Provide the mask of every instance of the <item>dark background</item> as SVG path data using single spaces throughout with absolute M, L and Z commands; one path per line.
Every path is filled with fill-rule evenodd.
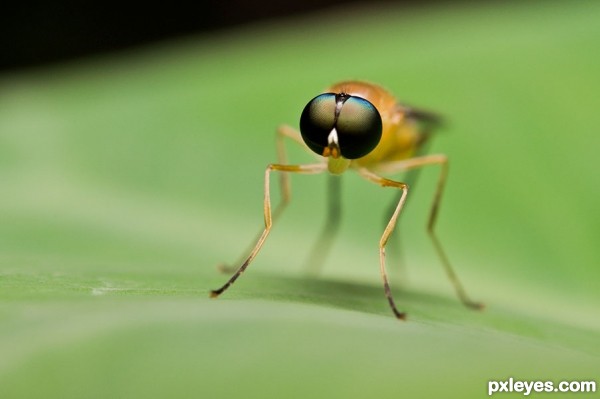
M 0 16 L 0 70 L 9 70 L 58 62 L 87 55 L 118 50 L 175 37 L 220 30 L 257 21 L 264 21 L 294 14 L 305 14 L 327 8 L 344 7 L 355 2 L 344 0 L 311 0 L 274 2 L 262 0 L 248 1 L 230 0 L 189 3 L 165 2 L 146 2 L 137 7 L 125 2 L 35 2 L 31 3 L 23 2 L 4 6 Z M 406 0 L 369 2 L 369 4 L 393 3 L 406 7 L 429 7 L 450 2 L 442 0 L 411 1 Z

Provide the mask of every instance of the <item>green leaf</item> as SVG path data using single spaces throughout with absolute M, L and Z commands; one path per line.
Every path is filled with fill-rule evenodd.
M 0 398 L 213 397 L 377 397 L 486 398 L 491 380 L 549 381 L 594 380 L 600 367 L 600 268 L 597 167 L 600 71 L 600 4 L 593 2 L 517 2 L 508 4 L 443 6 L 434 9 L 376 8 L 337 8 L 320 15 L 245 27 L 224 33 L 162 44 L 126 53 L 0 76 Z M 304 104 L 330 84 L 351 77 L 383 84 L 404 102 L 443 113 L 449 124 L 435 139 L 431 151 L 445 153 L 450 157 L 450 175 L 438 222 L 438 234 L 469 295 L 487 304 L 485 312 L 468 311 L 455 297 L 424 229 L 437 171 L 424 170 L 400 221 L 400 245 L 389 248 L 388 264 L 395 300 L 408 314 L 407 322 L 396 321 L 387 305 L 379 275 L 378 244 L 386 211 L 395 193 L 360 179 L 355 173 L 343 177 L 343 227 L 319 276 L 308 275 L 304 262 L 326 219 L 325 176 L 292 176 L 293 201 L 275 227 L 262 251 L 241 278 L 217 300 L 208 299 L 209 290 L 219 287 L 230 275 L 218 274 L 217 264 L 236 262 L 262 227 L 263 167 L 276 160 L 273 131 L 281 122 L 296 126 Z M 313 158 L 291 144 L 288 149 L 293 163 L 310 162 Z M 274 177 L 273 200 L 279 199 Z

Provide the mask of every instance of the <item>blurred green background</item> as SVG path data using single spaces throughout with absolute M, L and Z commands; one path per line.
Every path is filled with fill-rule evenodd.
M 95 58 L 0 75 L 0 398 L 212 397 L 442 397 L 485 398 L 489 380 L 597 380 L 600 367 L 600 327 L 598 178 L 600 63 L 600 2 L 552 2 L 446 5 L 432 9 L 346 7 L 308 17 L 281 20 Z M 348 174 L 343 181 L 344 216 L 340 233 L 320 277 L 308 277 L 302 264 L 321 227 L 325 213 L 326 176 L 293 176 L 293 203 L 275 227 L 262 252 L 241 279 L 217 301 L 208 299 L 209 289 L 219 287 L 229 276 L 217 273 L 216 264 L 236 261 L 262 225 L 262 181 L 265 164 L 275 161 L 274 130 L 281 122 L 296 126 L 304 104 L 331 83 L 351 77 L 381 83 L 406 103 L 440 111 L 448 120 L 447 128 L 436 137 L 430 152 L 445 152 L 451 159 L 449 180 L 438 222 L 438 233 L 469 294 L 489 307 L 483 312 L 468 311 L 457 301 L 424 230 L 437 170 L 424 170 L 401 221 L 402 251 L 390 249 L 389 266 L 396 301 L 410 316 L 404 324 L 394 319 L 384 298 L 378 268 L 378 242 L 386 209 L 395 194 Z M 290 158 L 299 164 L 313 158 L 290 144 Z

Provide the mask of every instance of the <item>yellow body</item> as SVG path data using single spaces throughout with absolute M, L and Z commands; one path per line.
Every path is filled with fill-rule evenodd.
M 413 121 L 407 118 L 402 106 L 397 101 L 395 97 L 383 88 L 375 84 L 358 81 L 345 81 L 330 86 L 325 92 L 344 93 L 363 98 L 372 103 L 379 111 L 382 121 L 382 135 L 381 140 L 374 150 L 365 156 L 351 161 L 350 167 L 364 167 L 374 170 L 378 164 L 406 159 L 412 157 L 422 140 L 421 135 Z

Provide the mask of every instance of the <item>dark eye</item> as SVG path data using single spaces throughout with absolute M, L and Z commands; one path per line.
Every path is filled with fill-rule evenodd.
M 321 156 L 328 145 L 328 138 L 332 130 L 336 129 L 340 151 L 342 156 L 348 159 L 355 159 L 365 156 L 375 148 L 381 139 L 382 129 L 382 122 L 379 112 L 370 102 L 363 98 L 344 94 L 325 93 L 314 98 L 305 106 L 300 119 L 300 129 L 303 139 L 309 148 Z
M 382 131 L 382 122 L 380 114 L 374 106 L 368 101 L 359 97 L 349 97 L 344 103 L 340 111 L 336 125 L 339 139 L 341 153 L 345 158 L 354 159 L 364 156 L 371 152 L 377 145 L 381 139 Z
M 317 154 L 322 155 L 324 150 L 328 144 L 328 136 L 335 125 L 336 117 L 336 96 L 332 93 L 326 93 L 313 98 L 305 107 L 301 115 L 300 122 L 300 129 L 302 137 L 309 148 Z

